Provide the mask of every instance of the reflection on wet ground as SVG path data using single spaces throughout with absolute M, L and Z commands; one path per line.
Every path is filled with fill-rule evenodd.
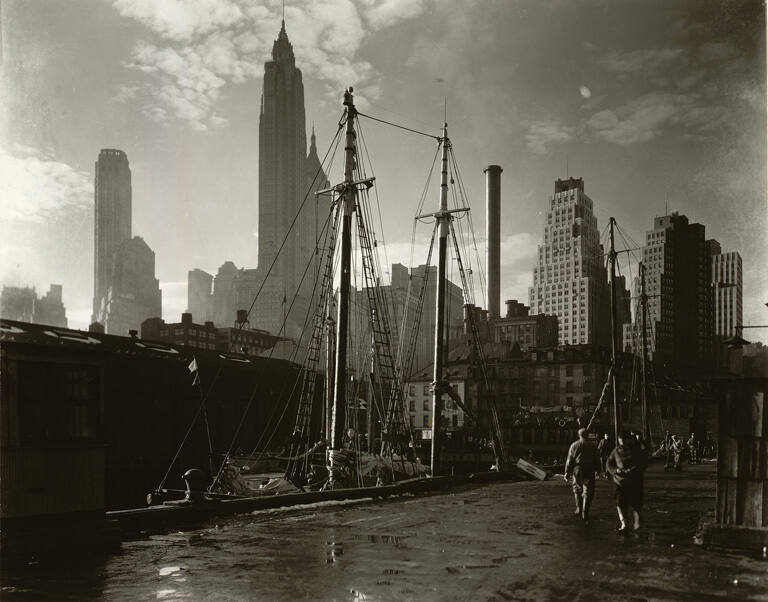
M 196 531 L 171 533 L 123 543 L 121 551 L 108 557 L 65 565 L 63 560 L 3 569 L 2 598 L 38 600 L 296 600 L 531 600 L 554 599 L 585 600 L 692 600 L 768 599 L 768 562 L 746 556 L 702 549 L 692 543 L 698 520 L 711 511 L 714 503 L 714 468 L 699 465 L 681 474 L 668 475 L 654 468 L 649 471 L 644 531 L 633 537 L 616 535 L 611 486 L 600 480 L 591 524 L 587 527 L 571 518 L 571 493 L 564 481 L 501 483 L 441 495 L 283 511 L 271 511 L 230 518 Z

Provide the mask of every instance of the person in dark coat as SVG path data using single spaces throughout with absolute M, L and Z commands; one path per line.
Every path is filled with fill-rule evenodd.
M 584 521 L 588 520 L 590 507 L 594 494 L 596 473 L 599 469 L 599 457 L 595 445 L 588 440 L 585 428 L 579 428 L 578 433 L 579 439 L 571 444 L 566 461 L 564 477 L 566 481 L 572 478 L 572 486 L 576 508 L 574 514 L 581 517 Z
M 615 484 L 615 497 L 619 522 L 618 532 L 625 534 L 628 530 L 627 522 L 630 510 L 632 511 L 634 530 L 639 530 L 641 523 L 640 515 L 643 507 L 643 496 L 644 472 L 647 465 L 647 456 L 634 437 L 627 432 L 623 432 L 619 435 L 618 444 L 608 457 L 607 464 L 607 470 L 611 475 Z

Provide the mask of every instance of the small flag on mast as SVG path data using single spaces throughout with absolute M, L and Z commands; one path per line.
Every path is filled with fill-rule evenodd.
M 189 364 L 188 369 L 190 373 L 194 374 L 192 385 L 193 386 L 200 384 L 200 380 L 197 362 L 195 356 Z

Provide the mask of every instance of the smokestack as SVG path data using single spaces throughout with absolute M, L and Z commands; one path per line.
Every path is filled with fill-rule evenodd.
M 501 182 L 500 177 L 503 170 L 499 165 L 490 165 L 483 171 L 486 175 L 486 217 L 487 239 L 487 290 L 486 294 L 489 318 L 500 318 L 500 226 Z

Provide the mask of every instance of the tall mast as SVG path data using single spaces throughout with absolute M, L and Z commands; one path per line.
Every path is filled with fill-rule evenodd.
M 617 379 L 616 374 L 618 369 L 617 356 L 618 352 L 617 347 L 617 313 L 616 290 L 616 255 L 614 240 L 614 228 L 616 221 L 612 216 L 609 220 L 610 230 L 610 250 L 609 254 L 610 272 L 610 298 L 611 320 L 611 345 L 612 359 L 611 382 L 613 401 L 614 423 L 614 441 L 618 446 L 619 422 L 617 391 Z
M 333 305 L 332 302 L 332 295 L 329 295 L 328 309 L 326 320 L 326 374 L 325 391 L 323 407 L 323 430 L 324 438 L 329 441 L 331 436 L 332 428 L 331 416 L 332 412 L 331 408 L 331 404 L 334 397 L 335 388 L 334 383 L 335 359 L 335 321 L 332 316 Z
M 439 225 L 438 240 L 438 266 L 436 308 L 434 371 L 434 382 L 432 418 L 431 474 L 436 477 L 440 472 L 441 426 L 443 405 L 442 400 L 442 393 L 438 384 L 443 381 L 444 356 L 444 341 L 445 305 L 447 249 L 447 239 L 449 232 L 449 224 L 450 214 L 447 207 L 448 189 L 448 149 L 450 142 L 447 136 L 447 123 L 444 123 L 442 141 L 441 177 L 439 206 L 439 210 L 435 215 Z
M 647 444 L 650 444 L 649 409 L 647 403 L 647 375 L 646 371 L 647 353 L 647 299 L 645 275 L 645 266 L 644 262 L 640 262 L 641 290 L 641 295 L 640 299 L 641 307 L 641 325 L 642 331 L 641 335 L 642 347 L 641 366 L 642 372 L 641 389 L 642 421 L 643 436 Z
M 356 162 L 356 133 L 354 127 L 356 112 L 353 99 L 353 87 L 344 92 L 343 104 L 346 108 L 345 170 L 340 199 L 342 216 L 339 303 L 338 305 L 334 387 L 334 397 L 331 418 L 331 428 L 328 458 L 329 478 L 329 487 L 333 488 L 337 476 L 335 452 L 341 451 L 345 426 L 347 345 L 349 310 L 351 275 L 351 225 L 352 215 L 355 209 L 357 189 L 353 179 Z

